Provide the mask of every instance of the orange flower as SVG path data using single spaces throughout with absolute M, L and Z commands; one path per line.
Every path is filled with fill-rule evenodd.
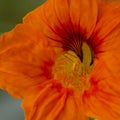
M 31 12 L 24 18 L 23 23 L 18 25 L 12 30 L 4 34 L 0 38 L 0 88 L 7 90 L 12 96 L 19 98 L 23 98 L 23 103 L 22 105 L 25 111 L 26 120 L 85 120 L 89 117 L 97 118 L 99 120 L 118 120 L 120 117 L 120 86 L 119 88 L 120 80 L 120 31 L 120 2 L 108 2 L 97 0 L 49 0 L 44 4 Z

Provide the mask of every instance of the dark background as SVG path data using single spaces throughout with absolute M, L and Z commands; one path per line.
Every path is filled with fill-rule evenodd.
M 0 32 L 3 32 L 8 31 L 12 28 L 18 23 L 22 21 L 23 16 L 25 16 L 28 12 L 32 10 L 44 2 L 46 0 L 0 0 Z

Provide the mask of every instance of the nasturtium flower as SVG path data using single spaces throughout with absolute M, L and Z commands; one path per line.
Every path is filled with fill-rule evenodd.
M 22 107 L 24 108 L 26 120 L 86 120 L 90 117 L 99 120 L 120 120 L 120 1 L 90 0 L 47 0 L 44 4 L 26 15 L 23 20 L 23 23 L 19 24 L 12 30 L 3 34 L 0 38 L 0 88 L 6 90 L 14 97 L 23 99 Z

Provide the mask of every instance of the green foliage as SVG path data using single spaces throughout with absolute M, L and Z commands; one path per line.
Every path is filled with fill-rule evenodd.
M 44 2 L 46 1 L 44 0 L 0 0 L 0 30 L 1 32 L 5 32 L 10 30 L 18 23 L 22 22 L 22 18 L 29 12 L 39 6 Z
M 88 120 L 96 120 L 94 118 L 90 118 L 89 116 Z

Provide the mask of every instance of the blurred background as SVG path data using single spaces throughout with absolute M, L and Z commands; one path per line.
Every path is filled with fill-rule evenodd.
M 22 21 L 23 16 L 24 16 L 30 11 L 42 4 L 45 0 L 0 0 L 0 34 L 4 32 L 6 32 L 10 30 L 18 23 Z M 0 90 L 0 120 L 24 120 L 24 115 L 23 111 L 20 106 L 21 102 L 21 100 L 17 100 L 11 97 L 7 92 Z
M 12 28 L 18 23 L 22 21 L 23 16 L 27 15 L 25 14 L 27 13 L 35 8 L 44 2 L 46 0 L 0 0 L 0 32 L 3 32 L 8 31 Z

